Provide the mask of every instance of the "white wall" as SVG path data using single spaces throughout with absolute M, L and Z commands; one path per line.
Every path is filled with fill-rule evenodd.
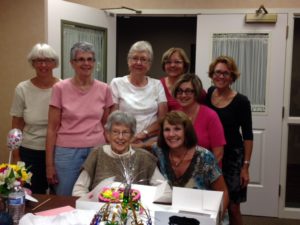
M 116 58 L 116 17 L 107 16 L 103 11 L 93 8 L 88 7 L 73 3 L 67 2 L 60 0 L 47 0 L 46 9 L 46 18 L 45 23 L 47 40 L 50 45 L 59 53 L 61 52 L 61 20 L 65 20 L 93 26 L 102 27 L 107 28 L 107 44 L 108 42 L 107 51 L 107 82 L 109 83 L 114 76 L 115 78 Z M 55 74 L 59 77 L 61 77 L 61 66 L 55 70 Z

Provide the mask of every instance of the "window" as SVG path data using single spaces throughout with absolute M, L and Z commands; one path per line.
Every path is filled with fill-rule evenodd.
M 252 112 L 265 112 L 266 110 L 267 64 L 269 34 L 263 33 L 226 33 L 224 34 L 213 34 L 213 54 L 212 52 L 213 59 L 221 55 L 226 55 L 232 57 L 235 61 L 241 74 L 240 78 L 232 85 L 234 89 L 248 97 L 251 103 Z
M 77 42 L 81 41 L 85 41 L 90 43 L 94 45 L 95 53 L 95 60 L 96 58 L 95 67 L 93 73 L 94 78 L 106 82 L 107 76 L 106 77 L 107 40 L 107 29 L 99 27 L 95 27 L 88 25 L 80 24 L 67 21 L 62 21 L 62 63 L 61 61 L 62 67 L 62 77 L 63 79 L 74 76 L 74 72 L 69 62 L 70 60 L 70 51 L 72 46 Z

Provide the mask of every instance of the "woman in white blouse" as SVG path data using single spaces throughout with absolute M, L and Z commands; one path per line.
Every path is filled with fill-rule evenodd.
M 113 100 L 115 104 L 114 109 L 118 109 L 125 112 L 131 113 L 137 119 L 137 132 L 133 141 L 135 143 L 141 143 L 153 136 L 156 136 L 159 129 L 158 123 L 158 119 L 163 117 L 167 111 L 167 102 L 163 86 L 159 80 L 147 76 L 147 74 L 150 69 L 153 58 L 153 51 L 150 43 L 146 41 L 138 41 L 132 45 L 128 53 L 128 61 L 129 75 L 124 76 L 122 77 L 114 78 L 111 83 L 111 87 L 113 96 Z

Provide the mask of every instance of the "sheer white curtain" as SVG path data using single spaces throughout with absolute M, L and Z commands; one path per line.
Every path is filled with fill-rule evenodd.
M 93 72 L 93 76 L 97 79 L 102 81 L 106 81 L 105 54 L 106 56 L 105 45 L 105 31 L 103 31 L 96 29 L 79 27 L 79 26 L 68 24 L 63 24 L 63 70 L 62 77 L 64 78 L 71 77 L 75 74 L 69 62 L 70 60 L 70 51 L 72 46 L 77 42 L 82 41 L 86 41 L 94 45 L 96 62 L 95 63 L 95 68 Z
M 221 55 L 225 55 L 233 57 L 237 64 L 242 76 L 233 84 L 233 88 L 239 92 L 247 96 L 251 102 L 252 111 L 261 112 L 265 112 L 266 98 L 267 65 L 268 47 L 268 43 L 269 35 L 264 33 L 257 33 L 253 34 L 249 33 L 227 33 L 223 34 L 213 34 L 213 59 Z

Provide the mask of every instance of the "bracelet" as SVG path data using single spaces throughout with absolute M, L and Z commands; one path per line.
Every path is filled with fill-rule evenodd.
M 149 134 L 149 133 L 146 129 L 142 131 L 148 138 Z
M 250 161 L 245 160 L 244 163 L 244 164 L 248 164 L 249 166 L 250 162 Z

